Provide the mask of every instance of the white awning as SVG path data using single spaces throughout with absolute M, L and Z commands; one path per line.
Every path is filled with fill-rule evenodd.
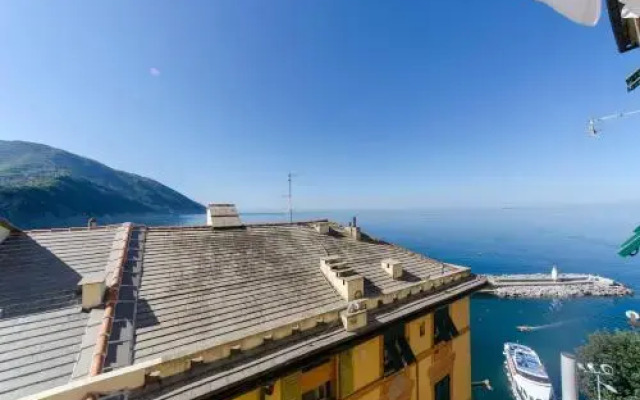
M 620 0 L 621 3 L 625 4 L 622 9 L 621 14 L 623 18 L 638 18 L 640 15 L 640 0 Z
M 600 19 L 601 11 L 601 0 L 537 0 L 549 6 L 567 18 L 577 23 L 587 26 L 595 26 Z M 627 0 L 635 3 L 639 0 Z

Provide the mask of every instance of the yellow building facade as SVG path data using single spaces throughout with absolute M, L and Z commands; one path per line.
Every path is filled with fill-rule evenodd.
M 472 396 L 471 389 L 470 323 L 469 296 L 402 322 L 392 323 L 373 335 L 348 348 L 328 354 L 305 368 L 282 377 L 267 385 L 259 387 L 238 396 L 233 400 L 323 400 L 327 399 L 342 400 L 470 400 Z

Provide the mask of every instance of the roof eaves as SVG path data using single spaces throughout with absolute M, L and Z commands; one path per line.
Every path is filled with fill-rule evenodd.
M 263 365 L 253 366 L 251 374 L 247 374 L 245 368 L 233 379 L 225 374 L 215 388 L 208 386 L 206 394 L 215 395 L 249 380 L 253 380 L 275 369 L 292 368 L 296 366 L 295 362 L 315 356 L 321 353 L 354 340 L 364 340 L 373 335 L 379 334 L 379 330 L 392 323 L 414 317 L 419 314 L 477 291 L 486 285 L 486 279 L 473 275 L 465 281 L 456 283 L 450 287 L 443 287 L 440 291 L 409 301 L 404 301 L 389 308 L 383 307 L 376 313 L 374 322 L 357 332 L 350 332 L 337 328 L 326 341 L 309 346 L 300 352 L 285 352 L 284 357 L 289 359 L 276 361 L 271 360 Z M 144 387 L 148 379 L 175 377 L 185 373 L 192 378 L 191 370 L 192 366 L 203 364 L 203 354 L 212 350 L 199 347 L 196 352 L 180 352 L 173 355 L 167 355 L 78 381 L 37 394 L 34 398 L 41 400 L 81 400 L 91 393 L 104 393 L 140 389 Z M 180 398 L 191 399 L 201 395 L 191 388 L 187 397 Z

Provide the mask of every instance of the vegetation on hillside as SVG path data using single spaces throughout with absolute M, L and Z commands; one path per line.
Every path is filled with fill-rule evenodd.
M 640 334 L 632 331 L 617 331 L 615 332 L 597 332 L 590 335 L 587 344 L 579 348 L 577 352 L 578 361 L 584 364 L 591 362 L 596 366 L 603 364 L 608 364 L 613 367 L 614 373 L 612 377 L 603 377 L 603 382 L 612 386 L 618 391 L 617 395 L 609 393 L 606 389 L 602 389 L 603 399 L 618 400 L 640 400 Z M 590 374 L 582 373 L 580 377 L 580 387 L 589 399 L 598 399 L 595 377 Z
M 12 219 L 38 218 L 49 215 L 62 217 L 76 215 L 97 215 L 121 213 L 156 212 L 202 212 L 204 207 L 179 193 L 151 179 L 125 172 L 115 170 L 97 162 L 74 154 L 45 145 L 18 141 L 0 141 L 0 215 Z

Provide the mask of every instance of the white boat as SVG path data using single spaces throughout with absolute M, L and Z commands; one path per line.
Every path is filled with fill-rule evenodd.
M 526 346 L 515 343 L 504 343 L 505 366 L 506 372 L 509 379 L 514 397 L 518 400 L 551 400 L 555 398 L 553 388 L 545 369 L 536 352 L 532 349 Z

